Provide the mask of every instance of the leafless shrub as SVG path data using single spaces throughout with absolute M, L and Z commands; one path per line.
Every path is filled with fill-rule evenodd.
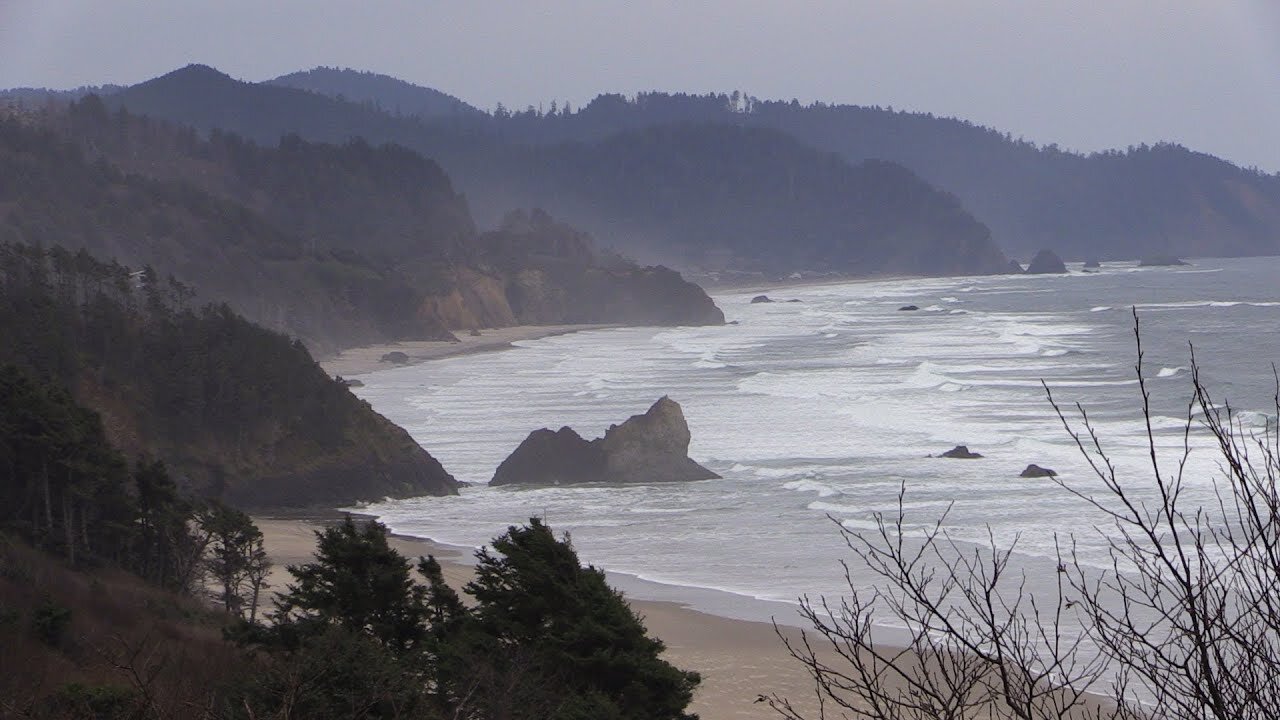
M 1009 564 L 1016 547 L 1000 548 L 991 534 L 980 550 L 954 540 L 945 528 L 945 515 L 920 536 L 907 531 L 901 493 L 896 517 L 875 516 L 876 530 L 864 534 L 839 528 L 859 568 L 869 569 L 879 581 L 873 589 L 859 589 L 845 563 L 849 595 L 840 600 L 801 598 L 801 614 L 813 628 L 786 648 L 809 671 L 820 705 L 817 717 L 837 716 L 883 720 L 938 718 L 1146 718 L 1244 720 L 1275 718 L 1280 702 L 1280 435 L 1271 423 L 1259 432 L 1246 426 L 1230 406 L 1213 401 L 1192 351 L 1192 387 L 1179 453 L 1167 463 L 1158 448 L 1136 311 L 1137 366 L 1150 470 L 1144 477 L 1121 476 L 1082 405 L 1069 416 L 1045 386 L 1051 405 L 1099 483 L 1079 483 L 1056 477 L 1053 482 L 1100 513 L 1096 529 L 1105 542 L 1110 566 L 1100 571 L 1081 562 L 1073 535 L 1060 548 L 1057 582 L 1034 586 Z M 1219 454 L 1220 474 L 1212 479 L 1214 503 L 1189 499 L 1187 465 L 1196 432 L 1208 432 Z M 907 627 L 905 647 L 891 647 L 872 634 L 873 621 Z M 786 698 L 775 695 L 765 698 L 783 718 L 804 718 Z M 1280 379 L 1273 404 L 1280 416 Z

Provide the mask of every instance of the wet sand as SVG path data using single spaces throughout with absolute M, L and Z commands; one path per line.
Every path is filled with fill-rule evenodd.
M 351 348 L 319 361 L 327 373 L 347 378 L 404 365 L 410 365 L 448 357 L 510 348 L 513 342 L 583 331 L 617 327 L 613 325 L 560 325 L 534 326 L 530 325 L 481 330 L 480 336 L 473 336 L 464 331 L 458 331 L 458 341 L 410 341 Z M 406 354 L 408 361 L 400 364 L 381 361 L 385 354 L 398 351 Z

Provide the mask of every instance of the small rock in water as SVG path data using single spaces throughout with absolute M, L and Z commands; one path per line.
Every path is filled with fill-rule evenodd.
M 973 452 L 965 445 L 958 445 L 952 449 L 941 454 L 940 457 L 956 459 L 976 459 L 984 457 L 979 453 Z
M 1029 464 L 1019 476 L 1023 478 L 1031 478 L 1056 477 L 1057 473 L 1052 469 L 1041 467 L 1035 464 Z
M 915 305 L 905 305 L 897 309 L 900 311 L 915 311 L 919 310 L 919 307 Z
M 472 337 L 480 337 L 482 332 L 478 329 L 473 329 L 468 333 Z
M 393 351 L 383 355 L 380 359 L 380 362 L 387 362 L 395 364 L 403 364 L 408 363 L 409 357 L 404 352 L 398 351 Z
M 750 304 L 773 303 L 774 301 L 766 295 L 759 295 L 751 298 Z

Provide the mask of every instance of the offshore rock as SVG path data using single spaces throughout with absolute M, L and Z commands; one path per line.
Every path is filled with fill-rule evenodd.
M 617 483 L 646 483 L 690 481 L 719 478 L 716 474 L 699 465 L 687 456 L 691 435 L 681 407 L 665 395 L 642 415 L 633 416 L 621 424 L 610 426 L 604 437 L 588 442 L 568 426 L 556 432 L 544 428 L 533 432 L 498 468 L 490 484 L 557 485 L 590 482 Z
M 1009 274 L 1023 274 L 1025 271 L 1021 264 L 1019 264 L 1016 260 L 1009 260 L 1006 272 Z
M 959 445 L 950 450 L 943 453 L 939 457 L 957 459 L 978 459 L 984 457 L 979 453 L 970 451 L 968 447 L 964 445 Z
M 1038 252 L 1027 267 L 1026 274 L 1065 274 L 1067 271 L 1065 264 L 1053 251 L 1045 249 Z
M 1020 477 L 1025 478 L 1033 478 L 1056 477 L 1057 473 L 1052 469 L 1041 467 L 1035 464 L 1030 464 L 1021 472 Z
M 757 295 L 750 300 L 750 304 L 754 304 L 771 303 L 776 302 L 770 298 L 766 295 Z
M 491 482 L 491 485 L 516 484 L 559 485 L 601 481 L 606 465 L 602 449 L 598 444 L 587 441 L 571 428 L 566 426 L 556 432 L 546 428 L 533 431 L 509 457 L 499 465 Z

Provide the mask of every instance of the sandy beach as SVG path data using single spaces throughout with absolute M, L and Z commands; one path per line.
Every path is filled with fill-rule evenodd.
M 608 324 L 591 325 L 554 325 L 536 326 L 530 325 L 480 330 L 478 337 L 458 330 L 458 341 L 409 341 L 350 348 L 330 357 L 319 359 L 320 363 L 327 373 L 347 378 L 403 365 L 409 365 L 448 357 L 510 348 L 513 342 L 583 331 L 616 327 Z M 384 355 L 394 351 L 402 352 L 408 357 L 407 362 L 394 364 L 380 360 Z
M 770 624 L 727 619 L 693 610 L 675 603 L 631 600 L 631 605 L 643 618 L 651 634 L 667 643 L 666 658 L 678 667 L 701 672 L 703 679 L 690 709 L 705 720 L 761 720 L 780 717 L 765 704 L 754 702 L 759 695 L 776 692 L 791 698 L 798 706 L 806 709 L 813 694 L 812 683 L 797 662 L 790 658 Z M 314 532 L 325 525 L 322 520 L 254 518 L 263 535 L 274 566 L 269 580 L 272 591 L 282 590 L 290 578 L 285 566 L 311 561 L 315 543 Z M 454 548 L 413 537 L 393 536 L 392 545 L 410 559 L 433 553 L 441 563 L 447 580 L 459 588 L 472 576 L 471 558 Z M 495 536 L 503 529 L 495 528 Z

